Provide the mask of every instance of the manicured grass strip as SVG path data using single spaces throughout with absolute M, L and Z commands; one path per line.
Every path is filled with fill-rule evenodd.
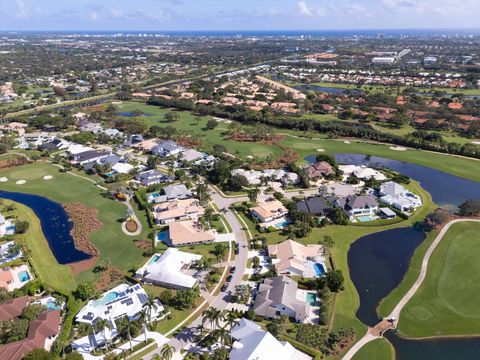
M 41 280 L 49 286 L 56 290 L 67 293 L 76 289 L 77 284 L 72 274 L 70 266 L 64 265 L 59 265 L 50 249 L 47 241 L 42 232 L 40 222 L 31 209 L 21 204 L 5 200 L 5 204 L 14 203 L 17 209 L 16 212 L 18 219 L 27 221 L 30 225 L 27 234 L 21 236 L 27 247 L 29 252 L 29 256 L 34 267 L 36 273 Z
M 480 335 L 480 309 L 478 305 L 478 295 L 480 291 L 480 240 L 480 223 L 464 222 L 452 225 L 433 253 L 430 260 L 425 280 L 411 300 L 407 304 L 400 315 L 399 326 L 402 335 L 409 337 L 420 337 L 462 335 Z
M 363 347 L 354 355 L 353 360 L 373 360 L 371 359 L 380 360 L 395 360 L 395 351 L 393 347 L 387 339 L 383 338 L 380 338 L 368 343 Z

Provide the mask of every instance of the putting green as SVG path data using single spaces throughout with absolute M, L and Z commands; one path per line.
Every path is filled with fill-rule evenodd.
M 425 280 L 417 292 L 403 310 L 399 322 L 399 328 L 402 334 L 409 337 L 419 337 L 480 334 L 480 307 L 478 307 L 478 294 L 480 294 L 480 244 L 480 223 L 464 222 L 453 225 L 448 231 L 432 255 Z

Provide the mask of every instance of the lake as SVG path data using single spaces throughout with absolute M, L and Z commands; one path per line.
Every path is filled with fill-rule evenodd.
M 27 206 L 31 208 L 40 221 L 42 230 L 48 242 L 50 248 L 58 263 L 65 264 L 89 259 L 91 256 L 76 249 L 73 238 L 70 234 L 73 224 L 69 219 L 68 215 L 62 205 L 46 198 L 41 196 L 0 190 L 0 198 L 9 199 Z
M 347 93 L 354 94 L 358 95 L 363 93 L 363 91 L 359 89 L 353 89 L 338 87 L 333 87 L 323 86 L 308 84 L 304 84 L 300 85 L 294 86 L 294 88 L 300 91 L 307 91 L 324 92 L 330 94 L 342 94 Z
M 151 116 L 151 114 L 142 113 L 132 112 L 124 111 L 126 112 L 118 112 L 118 116 L 119 115 L 123 117 L 144 117 Z
M 399 285 L 407 270 L 412 256 L 415 250 L 422 242 L 424 238 L 424 234 L 412 228 L 399 228 L 365 236 L 352 243 L 348 253 L 348 261 L 351 278 L 360 296 L 360 306 L 356 315 L 363 322 L 368 325 L 374 325 L 377 320 L 376 308 L 381 300 Z M 414 164 L 378 157 L 372 157 L 367 162 L 365 155 L 355 154 L 339 154 L 335 156 L 339 163 L 348 164 L 364 164 L 376 167 L 386 167 L 406 175 L 420 182 L 425 189 L 432 194 L 433 200 L 438 204 L 453 204 L 458 205 L 467 199 L 480 198 L 480 183 L 458 177 L 433 169 Z M 395 348 L 397 360 L 414 360 L 418 359 L 433 360 L 451 360 L 456 359 L 469 360 L 478 359 L 480 351 L 480 338 L 454 338 L 430 340 L 409 340 L 403 339 L 390 332 L 386 336 Z

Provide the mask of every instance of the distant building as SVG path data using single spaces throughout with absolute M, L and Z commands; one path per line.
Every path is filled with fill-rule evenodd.
M 390 65 L 395 63 L 396 59 L 395 57 L 375 57 L 371 60 L 373 64 L 386 65 Z

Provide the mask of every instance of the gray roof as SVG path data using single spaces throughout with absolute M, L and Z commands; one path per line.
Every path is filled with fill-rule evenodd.
M 360 196 L 354 195 L 345 198 L 341 198 L 337 200 L 337 204 L 342 208 L 347 210 L 354 209 L 372 207 L 377 207 L 378 203 L 374 196 L 368 195 L 362 195 Z
M 254 302 L 253 309 L 257 315 L 267 317 L 274 317 L 276 311 L 275 306 L 280 304 L 290 308 L 296 312 L 302 319 L 306 314 L 308 306 L 306 302 L 298 300 L 296 297 L 296 293 L 298 288 L 298 283 L 287 276 L 284 275 L 272 278 L 266 278 L 262 284 L 260 284 L 257 295 Z
M 108 156 L 110 152 L 105 150 L 90 150 L 77 154 L 73 156 L 73 159 L 78 162 L 84 162 L 86 161 L 95 159 L 102 156 Z
M 111 166 L 112 166 L 120 162 L 121 158 L 121 157 L 115 154 L 112 154 L 102 159 L 101 158 L 99 162 L 102 164 L 107 164 Z
M 312 197 L 305 200 L 299 201 L 295 205 L 297 210 L 303 212 L 313 215 L 322 216 L 329 212 L 332 208 L 320 197 Z
M 183 199 L 192 197 L 192 192 L 183 184 L 177 184 L 173 185 L 169 185 L 163 188 L 163 192 L 165 196 L 169 199 Z

